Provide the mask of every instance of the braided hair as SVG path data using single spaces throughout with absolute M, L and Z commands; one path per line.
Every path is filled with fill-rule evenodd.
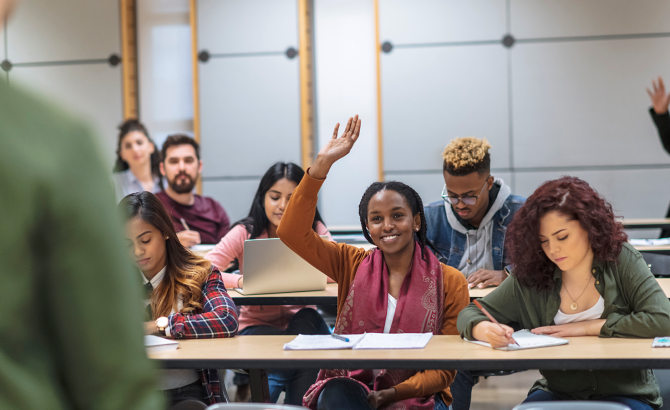
M 367 216 L 369 203 L 372 197 L 380 191 L 385 190 L 391 190 L 396 192 L 402 196 L 407 202 L 410 207 L 413 216 L 419 213 L 421 222 L 419 231 L 415 233 L 415 238 L 421 246 L 421 255 L 423 260 L 426 260 L 425 251 L 427 244 L 427 225 L 424 210 L 423 203 L 418 193 L 411 187 L 401 182 L 395 181 L 389 181 L 385 182 L 375 182 L 369 186 L 363 195 L 359 205 L 359 216 L 363 233 L 368 242 L 375 245 L 367 229 Z

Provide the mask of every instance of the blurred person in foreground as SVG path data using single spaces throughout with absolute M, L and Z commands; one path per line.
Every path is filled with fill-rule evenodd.
M 0 323 L 0 409 L 48 409 L 151 410 L 164 408 L 164 401 L 157 389 L 155 372 L 145 353 L 140 309 L 141 291 L 136 272 L 131 268 L 121 241 L 118 215 L 114 207 L 113 193 L 98 149 L 87 129 L 58 110 L 12 85 L 11 90 L 3 80 L 0 84 L 0 229 L 0 308 L 3 313 Z M 4 22 L 15 1 L 0 0 L 0 21 Z

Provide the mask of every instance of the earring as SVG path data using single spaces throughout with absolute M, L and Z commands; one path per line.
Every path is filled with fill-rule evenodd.
M 414 229 L 418 232 L 420 229 L 421 228 L 418 228 Z

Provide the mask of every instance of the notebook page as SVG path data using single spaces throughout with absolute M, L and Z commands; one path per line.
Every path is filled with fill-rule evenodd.
M 569 340 L 543 335 L 536 335 L 529 331 L 524 329 L 513 333 L 513 337 L 518 344 L 519 345 L 512 345 L 502 348 L 498 348 L 498 350 L 506 350 L 510 351 L 554 346 L 568 344 Z M 480 341 L 466 340 L 466 341 L 484 346 L 491 347 L 489 343 Z
M 421 349 L 425 347 L 432 337 L 433 333 L 395 333 L 391 334 L 377 333 L 366 333 L 364 337 L 359 343 L 355 345 L 353 349 Z
M 295 339 L 288 343 L 284 344 L 283 350 L 328 350 L 351 349 L 359 342 L 364 335 L 342 335 L 350 340 L 347 342 L 343 341 L 328 335 L 298 335 Z

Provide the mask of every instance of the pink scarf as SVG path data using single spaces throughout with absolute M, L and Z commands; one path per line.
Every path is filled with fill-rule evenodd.
M 390 333 L 424 333 L 431 332 L 436 335 L 440 334 L 442 325 L 442 316 L 444 304 L 443 275 L 441 264 L 429 250 L 425 249 L 426 262 L 421 257 L 421 246 L 416 241 L 413 260 L 401 287 Z M 388 299 L 388 270 L 381 251 L 375 248 L 360 264 L 336 323 L 335 332 L 341 334 L 383 333 L 386 316 Z M 303 400 L 303 406 L 315 410 L 321 392 L 327 382 L 335 378 L 350 378 L 360 383 L 365 390 L 369 392 L 368 383 L 374 382 L 374 391 L 390 388 L 399 384 L 416 374 L 418 370 L 383 370 L 375 379 L 371 369 L 355 370 L 333 369 L 322 369 L 315 384 L 310 387 Z M 400 409 L 433 410 L 435 398 L 431 395 L 427 397 L 412 398 L 387 404 L 384 409 Z

